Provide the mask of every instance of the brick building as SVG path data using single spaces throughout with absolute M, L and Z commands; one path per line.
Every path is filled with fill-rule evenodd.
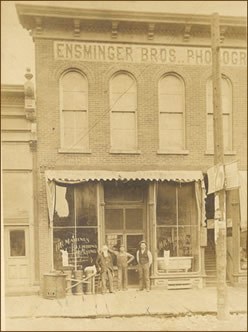
M 151 274 L 152 284 L 168 287 L 173 282 L 178 281 L 193 287 L 203 287 L 211 278 L 211 265 L 215 260 L 215 248 L 213 224 L 213 204 L 211 194 L 206 198 L 206 172 L 213 164 L 213 114 L 212 105 L 210 16 L 205 15 L 157 14 L 111 11 L 84 10 L 17 4 L 17 10 L 20 22 L 24 28 L 30 30 L 35 44 L 37 149 L 35 155 L 34 173 L 37 184 L 37 199 L 34 203 L 36 216 L 33 221 L 37 231 L 29 235 L 34 244 L 30 264 L 31 271 L 30 285 L 42 281 L 42 275 L 53 269 L 60 269 L 63 264 L 77 270 L 93 263 L 99 247 L 105 243 L 116 249 L 123 242 L 129 252 L 135 253 L 140 240 L 145 238 L 154 258 Z M 223 121 L 224 129 L 225 163 L 237 160 L 239 170 L 245 179 L 247 166 L 246 144 L 247 140 L 246 113 L 246 24 L 244 18 L 221 17 Z M 228 246 L 228 279 L 233 285 L 246 281 L 246 223 L 240 198 L 241 188 L 227 192 Z M 135 264 L 129 267 L 129 285 L 137 285 L 137 274 Z

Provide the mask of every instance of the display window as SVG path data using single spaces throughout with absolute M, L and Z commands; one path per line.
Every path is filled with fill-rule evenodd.
M 54 268 L 58 270 L 63 269 L 66 267 L 71 267 L 76 270 L 81 269 L 94 264 L 97 254 L 98 233 L 97 228 L 97 200 L 96 187 L 95 183 L 87 182 L 87 183 L 76 185 L 56 185 L 56 195 L 55 212 L 53 226 L 53 238 Z
M 199 226 L 197 220 L 197 210 L 194 185 L 192 183 L 182 184 L 171 182 L 158 183 L 157 204 L 157 244 L 158 266 L 158 271 L 169 271 L 180 272 L 184 271 L 189 272 L 197 271 L 199 268 Z

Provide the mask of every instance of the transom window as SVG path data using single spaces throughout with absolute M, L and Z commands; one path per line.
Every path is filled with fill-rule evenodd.
M 74 150 L 82 150 L 80 151 L 88 150 L 89 146 L 88 129 L 88 83 L 86 77 L 79 72 L 75 71 L 70 71 L 63 75 L 61 79 L 61 147 L 64 149 L 73 151 Z
M 137 149 L 136 116 L 137 102 L 137 89 L 136 82 L 130 74 L 121 72 L 117 74 L 111 79 L 110 84 L 110 97 L 111 119 L 111 150 L 124 151 L 133 151 Z
M 184 98 L 184 85 L 182 80 L 178 76 L 170 74 L 165 76 L 160 80 L 159 85 L 159 149 L 162 151 L 179 150 L 184 150 L 185 146 L 184 139 L 184 109 L 185 105 Z

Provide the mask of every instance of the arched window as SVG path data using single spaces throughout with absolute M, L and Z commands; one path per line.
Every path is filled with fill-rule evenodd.
M 119 73 L 113 77 L 110 82 L 110 96 L 111 118 L 111 150 L 115 151 L 125 152 L 134 151 L 137 149 L 136 117 L 137 101 L 137 89 L 136 82 L 132 76 L 126 73 Z
M 163 152 L 175 152 L 185 150 L 184 115 L 185 102 L 184 97 L 184 84 L 182 80 L 175 75 L 170 74 L 165 76 L 160 80 L 159 85 L 159 150 Z
M 83 75 L 76 71 L 70 71 L 63 75 L 61 79 L 61 148 L 70 151 L 84 151 L 88 150 L 89 146 L 88 131 L 88 84 L 87 80 Z
M 223 137 L 224 151 L 227 152 L 232 150 L 232 89 L 231 82 L 226 77 L 222 76 L 221 83 L 222 103 L 223 125 Z M 207 124 L 207 152 L 214 152 L 214 142 L 213 119 L 213 92 L 212 79 L 209 79 L 207 83 Z

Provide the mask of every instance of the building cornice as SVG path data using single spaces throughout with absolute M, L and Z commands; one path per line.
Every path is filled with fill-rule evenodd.
M 29 30 L 37 27 L 37 18 L 42 18 L 47 20 L 52 19 L 70 20 L 74 19 L 81 21 L 98 21 L 113 22 L 111 21 L 125 22 L 163 24 L 195 25 L 208 26 L 210 27 L 211 21 L 211 15 L 185 14 L 159 13 L 136 12 L 126 11 L 104 10 L 98 10 L 74 8 L 47 6 L 34 5 L 20 4 L 16 4 L 16 7 L 19 19 L 23 27 Z M 220 25 L 246 28 L 247 21 L 246 17 L 224 16 L 220 16 Z
M 1 92 L 4 93 L 19 93 L 24 94 L 24 86 L 22 85 L 6 84 L 2 84 L 1 87 Z

